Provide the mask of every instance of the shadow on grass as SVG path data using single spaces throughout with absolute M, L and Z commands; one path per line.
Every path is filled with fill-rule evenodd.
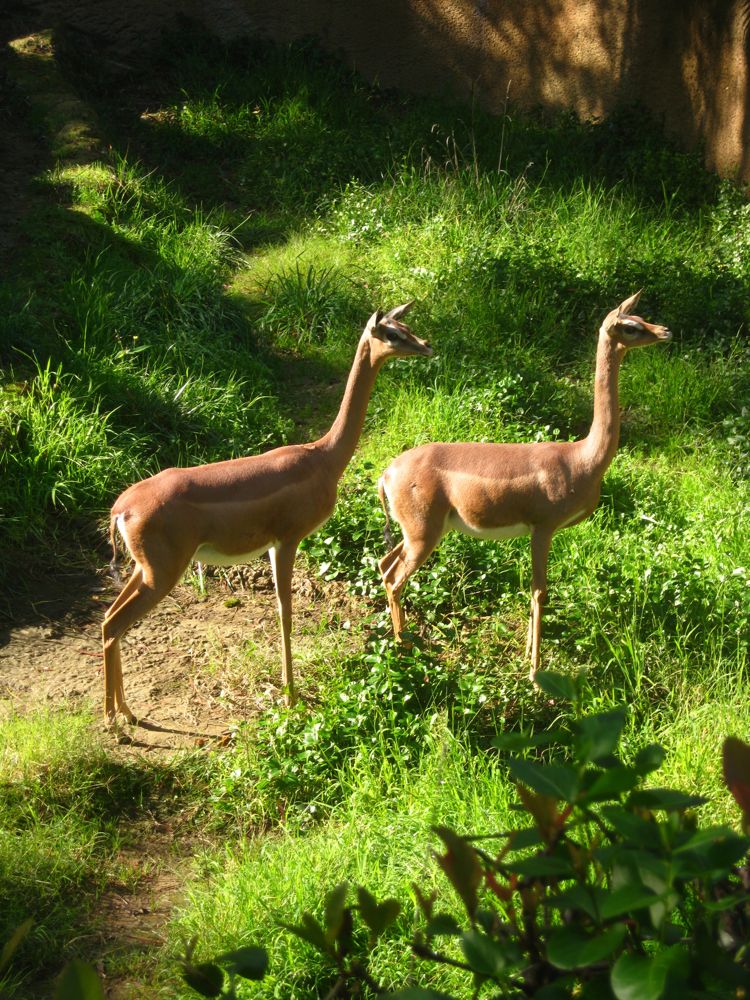
M 436 152 L 445 132 L 454 132 L 459 149 L 479 148 L 477 171 L 488 176 L 497 171 L 497 119 L 477 114 L 468 125 L 464 109 L 395 94 L 364 85 L 341 65 L 308 43 L 285 47 L 245 40 L 229 47 L 190 31 L 134 72 L 112 76 L 112 65 L 61 41 L 59 62 L 68 80 L 98 111 L 101 130 L 116 158 L 140 161 L 139 177 L 167 181 L 188 221 L 198 207 L 242 223 L 236 234 L 246 247 L 289 236 L 319 202 L 354 178 L 373 183 Z M 72 190 L 62 183 L 54 191 L 58 203 L 39 216 L 25 259 L 47 283 L 40 300 L 10 327 L 14 359 L 21 364 L 21 351 L 66 367 L 79 376 L 81 401 L 97 395 L 116 435 L 143 435 L 143 475 L 170 464 L 190 464 L 264 450 L 285 440 L 307 441 L 331 422 L 341 394 L 319 392 L 320 383 L 343 385 L 347 367 L 325 360 L 278 354 L 254 332 L 252 317 L 227 295 L 219 276 L 163 260 L 148 238 L 127 238 L 110 220 L 71 210 Z M 712 297 L 728 323 L 743 316 L 744 289 L 730 276 L 702 276 L 668 261 L 655 272 L 653 261 L 633 256 L 602 278 L 583 277 L 568 262 L 541 251 L 538 259 L 519 254 L 491 261 L 490 273 L 476 294 L 486 300 L 477 316 L 481 335 L 462 339 L 460 308 L 438 303 L 432 318 L 456 329 L 455 341 L 478 355 L 504 323 L 513 330 L 513 303 L 523 303 L 528 338 L 494 359 L 482 357 L 488 379 L 512 365 L 528 372 L 530 421 L 555 423 L 566 437 L 585 433 L 590 423 L 590 383 L 580 382 L 561 400 L 553 391 L 560 366 L 591 364 L 598 322 L 618 298 L 645 284 L 653 311 L 668 321 L 676 299 L 684 317 L 698 316 Z M 510 121 L 504 171 L 523 173 L 532 161 L 528 182 L 569 189 L 587 179 L 631 185 L 641 199 L 684 209 L 713 196 L 714 181 L 690 162 L 696 181 L 664 176 L 662 160 L 649 155 L 662 139 L 636 114 L 623 114 L 604 125 L 583 125 L 568 117 L 549 122 L 528 118 Z M 184 353 L 183 372 L 202 368 L 220 386 L 237 377 L 247 380 L 247 398 L 265 396 L 264 408 L 249 416 L 208 406 L 189 408 L 157 382 L 140 379 L 139 358 L 148 366 L 178 349 Z M 99 495 L 87 497 L 83 517 L 104 509 L 128 480 L 122 476 Z M 147 353 L 118 368 L 109 359 L 139 333 Z M 94 280 L 101 282 L 101 299 L 87 301 L 82 289 Z M 553 310 L 538 292 L 551 287 L 560 291 Z M 468 297 L 474 275 L 459 273 L 461 295 Z M 141 331 L 150 310 L 157 317 L 149 336 Z M 181 342 L 173 331 L 184 320 Z M 352 350 L 360 330 L 352 330 Z
M 659 123 L 642 107 L 626 107 L 602 122 L 582 123 L 572 115 L 532 114 L 505 116 L 503 130 L 498 129 L 498 117 L 455 103 L 407 95 L 368 84 L 309 39 L 286 46 L 248 37 L 226 44 L 186 21 L 182 34 L 168 36 L 131 75 L 113 76 L 107 60 L 95 50 L 82 52 L 79 46 L 60 46 L 62 64 L 69 77 L 98 110 L 107 141 L 123 155 L 136 159 L 177 185 L 183 195 L 207 207 L 225 207 L 245 213 L 285 210 L 287 223 L 299 223 L 320 198 L 354 178 L 366 184 L 397 172 L 405 163 L 445 162 L 447 149 L 453 149 L 458 165 L 471 165 L 478 176 L 501 173 L 525 176 L 529 184 L 571 191 L 583 181 L 598 181 L 611 188 L 627 182 L 640 198 L 662 208 L 666 202 L 688 210 L 712 201 L 719 187 L 716 177 L 701 169 L 699 155 L 683 154 L 670 146 Z
M 118 860 L 119 850 L 132 850 L 143 842 L 164 837 L 164 831 L 179 819 L 182 833 L 189 836 L 190 826 L 184 817 L 194 814 L 200 794 L 195 774 L 178 765 L 165 766 L 119 761 L 103 754 L 76 757 L 70 764 L 40 769 L 35 779 L 0 785 L 0 812 L 7 838 L 0 846 L 0 896 L 4 900 L 0 920 L 0 941 L 7 941 L 14 928 L 30 917 L 35 921 L 29 938 L 20 949 L 13 968 L 23 982 L 16 996 L 42 996 L 43 986 L 69 957 L 78 956 L 101 958 L 102 935 L 109 938 L 113 930 L 103 926 L 99 910 L 103 896 L 114 891 L 125 897 L 134 889 L 127 881 L 140 868 L 125 872 Z M 154 857 L 152 846 L 143 847 L 143 857 Z M 114 941 L 119 950 L 124 942 Z

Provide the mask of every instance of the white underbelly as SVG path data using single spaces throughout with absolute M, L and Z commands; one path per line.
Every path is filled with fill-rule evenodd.
M 576 512 L 567 518 L 559 527 L 563 528 L 571 524 L 580 519 L 585 515 L 586 511 L 582 509 Z
M 194 553 L 193 560 L 200 562 L 206 565 L 229 566 L 248 563 L 268 551 L 270 546 L 266 545 L 256 550 L 245 553 L 231 555 L 221 552 L 208 544 L 202 544 Z
M 494 527 L 475 527 L 466 523 L 457 513 L 453 512 L 448 519 L 447 528 L 457 530 L 476 538 L 487 539 L 499 539 L 524 536 L 530 533 L 531 525 L 524 523 L 519 523 Z

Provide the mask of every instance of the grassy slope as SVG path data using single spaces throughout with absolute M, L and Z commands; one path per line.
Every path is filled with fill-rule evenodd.
M 675 331 L 672 345 L 628 357 L 622 371 L 623 435 L 595 517 L 553 541 L 543 650 L 547 666 L 589 670 L 592 706 L 630 704 L 629 750 L 658 737 L 670 751 L 663 782 L 711 793 L 716 789 L 720 736 L 748 730 L 749 501 L 750 425 L 744 407 L 750 376 L 746 331 L 750 246 L 745 205 L 631 112 L 606 125 L 503 119 L 369 89 L 312 49 L 276 50 L 246 45 L 227 52 L 188 38 L 140 84 L 92 75 L 92 61 L 67 58 L 67 76 L 96 110 L 109 153 L 83 166 L 62 162 L 36 177 L 36 208 L 27 222 L 27 244 L 3 284 L 0 527 L 3 545 L 23 551 L 51 534 L 93 524 L 123 484 L 170 463 L 212 460 L 309 437 L 331 417 L 309 388 L 344 376 L 359 329 L 373 308 L 415 297 L 414 328 L 438 348 L 434 361 L 387 369 L 376 388 L 361 449 L 346 476 L 336 514 L 306 550 L 325 573 L 343 575 L 369 603 L 376 631 L 359 656 L 309 664 L 307 712 L 273 714 L 248 726 L 236 749 L 191 771 L 197 787 L 212 789 L 205 822 L 231 830 L 284 825 L 285 832 L 203 858 L 209 888 L 200 880 L 173 940 L 189 928 L 210 948 L 273 937 L 266 910 L 280 911 L 279 871 L 288 875 L 284 914 L 293 921 L 341 874 L 407 898 L 415 845 L 422 858 L 437 816 L 469 830 L 504 825 L 507 789 L 480 748 L 496 727 L 549 722 L 551 710 L 528 690 L 520 660 L 529 578 L 527 541 L 491 545 L 450 536 L 410 587 L 408 614 L 437 644 L 432 652 L 401 658 L 377 635 L 384 621 L 374 561 L 382 546 L 374 482 L 381 467 L 404 447 L 430 439 L 532 440 L 580 435 L 590 420 L 594 334 L 605 311 L 640 286 L 644 313 Z M 252 995 L 310 996 L 305 950 L 276 937 L 273 976 Z M 69 940 L 70 913 L 61 915 L 47 935 L 57 949 Z M 36 755 L 28 771 L 10 778 L 30 789 L 46 764 Z M 88 867 L 114 847 L 105 825 Z M 384 954 L 382 977 L 401 975 L 397 958 Z M 72 825 L 60 843 L 88 836 Z M 7 840 L 7 871 L 19 871 Z M 717 791 L 713 814 L 729 812 Z

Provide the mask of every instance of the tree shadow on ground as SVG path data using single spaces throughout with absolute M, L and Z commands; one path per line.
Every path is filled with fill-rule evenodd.
M 642 198 L 663 206 L 665 197 L 690 208 L 711 198 L 716 189 L 716 178 L 700 169 L 698 156 L 664 156 L 670 148 L 659 123 L 642 108 L 625 106 L 603 122 L 580 122 L 571 114 L 540 112 L 505 116 L 500 130 L 498 117 L 461 104 L 410 96 L 365 83 L 312 40 L 283 45 L 247 38 L 226 44 L 187 22 L 181 35 L 167 35 L 134 72 L 113 77 L 105 58 L 76 36 L 61 46 L 61 64 L 75 87 L 97 108 L 103 133 L 112 147 L 173 183 L 187 201 L 244 215 L 257 213 L 260 230 L 253 234 L 253 219 L 243 231 L 251 245 L 269 236 L 269 210 L 277 216 L 276 238 L 283 238 L 320 199 L 353 180 L 368 184 L 398 172 L 405 163 L 473 167 L 479 176 L 503 173 L 564 190 L 589 180 L 612 186 L 628 181 Z M 674 164 L 685 165 L 677 176 Z

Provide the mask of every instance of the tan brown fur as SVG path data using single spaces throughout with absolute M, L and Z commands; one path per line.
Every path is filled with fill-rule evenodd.
M 169 468 L 128 488 L 116 500 L 111 510 L 110 537 L 118 528 L 135 563 L 132 575 L 105 615 L 102 630 L 105 683 L 105 720 L 112 725 L 119 711 L 132 723 L 136 718 L 125 702 L 119 641 L 126 631 L 170 592 L 194 558 L 228 566 L 269 550 L 281 623 L 282 681 L 288 703 L 295 699 L 290 642 L 292 570 L 299 542 L 326 521 L 334 509 L 338 482 L 354 451 L 361 432 L 371 391 L 379 369 L 391 357 L 428 356 L 433 352 L 426 342 L 417 338 L 401 320 L 411 303 L 373 314 L 360 339 L 338 415 L 327 435 L 309 444 L 286 446 L 258 455 L 187 468 Z
M 602 478 L 617 449 L 619 434 L 618 376 L 620 363 L 628 350 L 668 340 L 671 335 L 666 327 L 651 324 L 631 313 L 641 293 L 636 293 L 608 314 L 600 328 L 595 381 L 594 417 L 588 437 L 572 442 L 511 443 L 432 443 L 407 451 L 394 460 L 380 479 L 379 493 L 385 510 L 384 497 L 402 528 L 404 539 L 379 562 L 395 633 L 398 637 L 405 628 L 400 596 L 407 579 L 422 565 L 447 531 L 455 528 L 482 537 L 500 537 L 504 534 L 530 534 L 532 555 L 532 595 L 526 654 L 531 660 L 532 681 L 540 661 L 541 613 L 546 596 L 547 560 L 553 532 L 579 522 L 591 514 L 598 503 Z

